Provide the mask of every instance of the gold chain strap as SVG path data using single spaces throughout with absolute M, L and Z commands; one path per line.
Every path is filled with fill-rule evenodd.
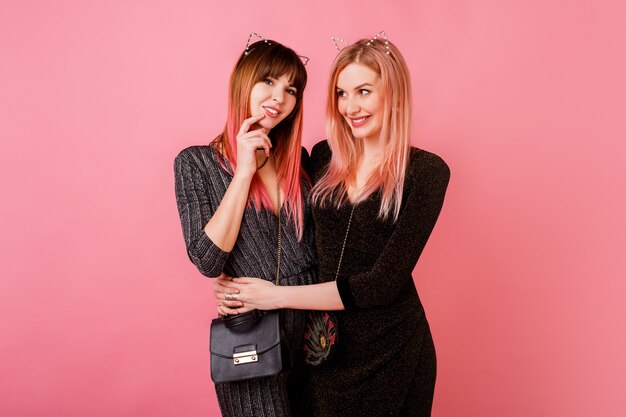
M 278 221 L 278 233 L 277 262 L 276 283 L 277 287 L 279 284 L 281 257 L 282 238 L 281 235 L 281 218 L 280 195 L 280 185 L 279 180 L 277 174 L 277 189 L 276 206 Z
M 350 215 L 342 247 L 339 260 L 338 265 L 336 272 L 335 280 L 337 280 L 339 273 L 340 268 L 342 261 L 349 231 L 354 211 L 356 206 L 354 204 L 353 206 Z
M 282 238 L 281 233 L 281 218 L 280 195 L 280 184 L 277 177 L 277 192 L 276 205 L 278 221 L 278 229 L 277 262 L 276 285 L 279 285 L 280 272 L 281 258 Z M 338 277 L 339 273 L 350 228 L 354 212 L 356 206 L 353 205 L 350 215 L 346 231 L 343 242 L 339 260 L 337 270 L 336 269 L 335 281 Z

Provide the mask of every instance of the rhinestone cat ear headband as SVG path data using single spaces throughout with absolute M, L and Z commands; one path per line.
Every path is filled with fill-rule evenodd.
M 246 46 L 244 53 L 244 55 L 248 55 L 250 51 L 250 44 L 253 36 L 257 37 L 260 40 L 265 41 L 263 42 L 271 46 L 271 42 L 265 38 L 261 35 L 255 32 L 251 32 L 249 36 L 247 41 Z M 309 58 L 305 56 L 299 55 L 298 56 L 302 61 L 304 66 L 305 65 L 306 66 L 309 61 Z
M 341 49 L 337 43 L 337 41 L 340 41 L 345 46 L 343 46 L 344 48 L 349 45 L 351 44 L 340 37 L 332 36 L 331 38 L 335 46 L 338 51 L 341 51 Z
M 255 32 L 251 32 L 248 38 L 246 45 L 244 54 L 247 55 L 248 55 L 250 51 L 249 52 L 250 43 L 253 35 L 254 36 L 255 36 L 260 39 L 258 40 L 263 40 L 265 44 L 271 45 L 271 42 L 269 41 L 261 35 Z
M 386 50 L 386 54 L 390 55 L 389 42 L 385 31 L 381 31 L 375 35 L 367 42 L 366 46 L 374 46 L 374 41 L 378 39 L 381 35 L 384 37 L 384 43 Z M 345 45 L 342 47 L 345 47 L 351 44 L 340 37 L 332 36 L 331 38 L 337 50 L 340 51 L 344 48 L 339 47 L 337 40 Z
M 389 42 L 385 31 L 381 31 L 375 35 L 374 36 L 367 44 L 368 46 L 372 46 L 372 43 L 376 40 L 378 40 L 378 37 L 382 34 L 385 40 L 384 43 L 386 50 L 386 54 L 390 54 L 389 46 Z

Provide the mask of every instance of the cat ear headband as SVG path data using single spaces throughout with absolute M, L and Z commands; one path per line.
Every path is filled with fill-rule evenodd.
M 378 38 L 382 36 L 384 39 L 384 43 L 386 50 L 386 54 L 390 55 L 389 43 L 388 38 L 385 31 L 381 31 L 375 35 L 367 42 L 366 46 L 374 46 L 374 41 L 378 40 Z M 332 36 L 331 38 L 337 50 L 340 51 L 347 46 L 351 44 L 340 37 L 336 36 Z M 337 42 L 339 41 L 343 45 L 341 48 Z M 383 42 L 382 39 L 379 41 Z
M 263 42 L 271 46 L 271 42 L 265 38 L 261 35 L 255 32 L 251 32 L 249 36 L 247 41 L 246 46 L 244 53 L 244 55 L 248 55 L 250 51 L 250 44 L 253 36 L 254 36 L 260 40 L 265 41 Z M 305 66 L 306 66 L 309 61 L 309 58 L 305 56 L 299 55 L 298 56 L 301 60 Z

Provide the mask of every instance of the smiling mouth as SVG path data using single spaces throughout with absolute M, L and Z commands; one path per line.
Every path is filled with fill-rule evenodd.
M 275 118 L 279 116 L 281 112 L 277 109 L 272 107 L 267 106 L 262 106 L 262 107 L 267 115 L 272 118 Z
M 364 116 L 356 118 L 349 118 L 351 124 L 354 128 L 363 126 L 369 119 L 371 117 L 369 114 L 368 116 Z

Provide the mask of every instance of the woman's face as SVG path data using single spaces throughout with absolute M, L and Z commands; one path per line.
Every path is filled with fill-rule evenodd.
M 276 78 L 269 77 L 264 80 L 258 82 L 253 86 L 250 97 L 250 115 L 265 114 L 264 118 L 256 123 L 269 131 L 288 116 L 293 110 L 296 104 L 296 98 L 297 90 L 290 82 L 286 74 Z
M 360 64 L 352 63 L 347 66 L 339 73 L 336 87 L 339 112 L 350 127 L 354 138 L 373 139 L 378 140 L 382 128 L 384 107 L 381 80 L 378 74 L 369 68 Z

